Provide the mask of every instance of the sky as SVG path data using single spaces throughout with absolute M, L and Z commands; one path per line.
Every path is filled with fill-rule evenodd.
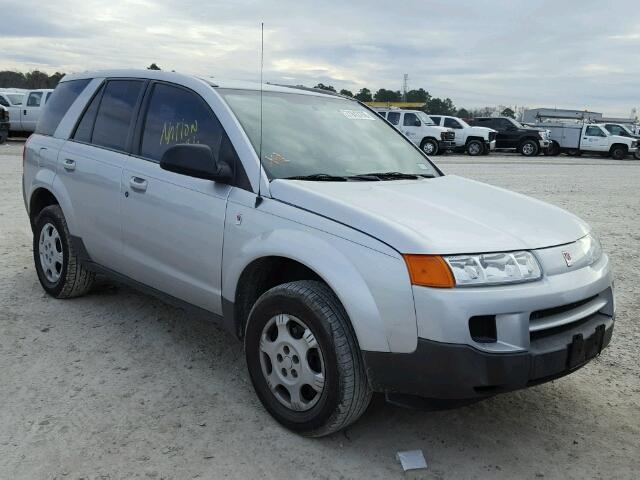
M 457 107 L 473 108 L 496 105 L 590 109 L 612 116 L 629 116 L 632 108 L 640 108 L 640 7 L 637 0 L 600 1 L 578 0 L 413 1 L 391 2 L 345 0 L 303 1 L 232 0 L 223 2 L 206 0 L 82 0 L 16 1 L 0 0 L 0 70 L 71 72 L 111 68 L 143 68 L 155 61 L 162 69 L 208 77 L 259 81 L 260 75 L 260 22 L 264 22 L 264 81 L 313 86 L 319 82 L 355 91 L 365 86 L 375 92 L 378 88 L 401 89 L 404 74 L 409 74 L 409 89 L 423 87 L 435 97 L 450 97 Z

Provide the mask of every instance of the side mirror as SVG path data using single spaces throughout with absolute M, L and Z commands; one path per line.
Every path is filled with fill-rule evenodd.
M 221 183 L 226 183 L 232 178 L 233 174 L 230 166 L 225 162 L 216 159 L 211 148 L 207 145 L 199 144 L 178 144 L 171 147 L 164 152 L 160 162 L 160 167 L 165 170 L 184 175 L 196 178 L 211 180 Z

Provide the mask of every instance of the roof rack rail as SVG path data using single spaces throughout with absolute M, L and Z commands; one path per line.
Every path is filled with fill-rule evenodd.
M 267 84 L 277 86 L 288 88 L 296 89 L 306 91 L 318 93 L 339 97 L 356 101 L 358 101 L 352 97 L 347 96 L 333 91 L 321 89 L 299 85 L 292 85 L 272 83 L 267 82 Z

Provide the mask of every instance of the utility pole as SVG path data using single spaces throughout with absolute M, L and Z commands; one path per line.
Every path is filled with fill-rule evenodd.
M 405 73 L 403 77 L 402 97 L 402 101 L 405 102 L 407 101 L 408 80 L 408 74 Z

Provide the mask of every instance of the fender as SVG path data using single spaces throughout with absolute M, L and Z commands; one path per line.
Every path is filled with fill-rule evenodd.
M 274 256 L 285 257 L 303 264 L 323 279 L 337 295 L 349 316 L 361 349 L 371 351 L 387 351 L 406 352 L 414 351 L 417 344 L 417 329 L 414 304 L 408 274 L 403 261 L 343 239 L 316 231 L 310 232 L 293 227 L 274 230 L 254 237 L 239 246 L 225 240 L 225 251 L 223 264 L 222 295 L 226 301 L 234 301 L 238 282 L 243 270 L 254 261 L 263 257 Z M 368 274 L 379 281 L 377 285 L 368 284 L 360 270 L 368 267 Z M 233 233 L 233 224 L 226 229 L 225 238 Z M 375 289 L 375 297 L 382 300 L 382 304 L 378 306 L 371 289 Z
M 75 222 L 76 216 L 73 204 L 70 200 L 70 196 L 64 184 L 56 174 L 49 189 L 58 201 L 64 215 L 69 231 L 72 235 L 78 233 Z

